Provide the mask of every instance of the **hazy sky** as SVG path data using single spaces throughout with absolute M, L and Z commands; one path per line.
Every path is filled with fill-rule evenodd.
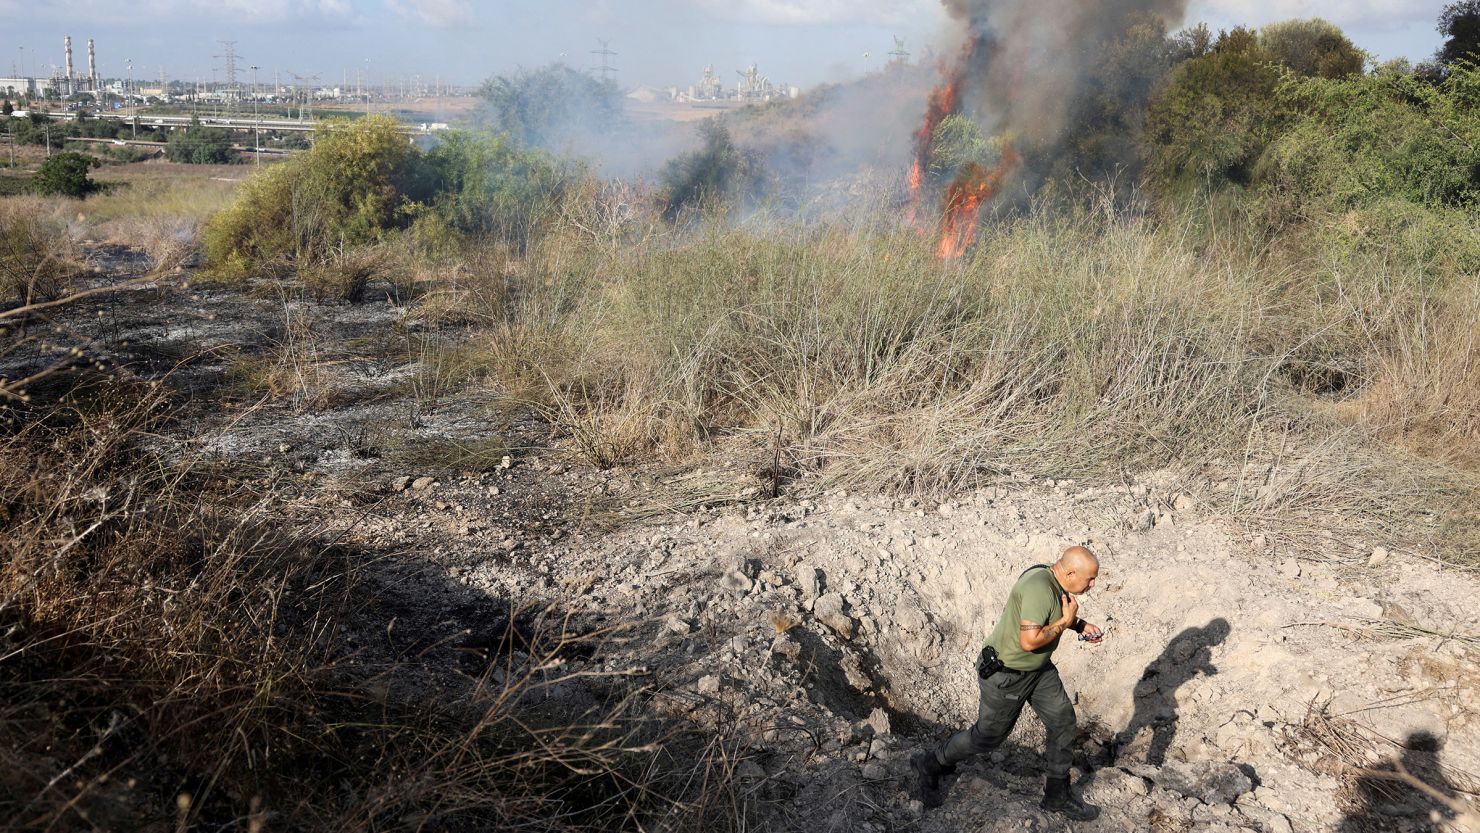
M 236 40 L 244 79 L 249 65 L 258 64 L 261 81 L 269 81 L 275 72 L 319 73 L 328 84 L 365 67 L 374 79 L 416 73 L 471 85 L 491 74 L 562 59 L 578 68 L 597 65 L 597 37 L 610 40 L 623 85 L 686 85 L 697 80 L 705 63 L 713 63 L 732 85 L 736 71 L 754 60 L 773 81 L 804 85 L 849 77 L 881 66 L 899 34 L 918 59 L 931 46 L 952 48 L 937 0 L 442 0 L 0 0 L 0 75 L 24 63 L 28 74 L 48 74 L 62 62 L 62 36 L 72 34 L 77 71 L 86 72 L 85 39 L 96 38 L 100 73 L 122 77 L 131 58 L 136 77 L 157 77 L 161 66 L 171 78 L 209 79 L 223 68 L 221 40 Z M 1446 0 L 1194 0 L 1187 22 L 1208 21 L 1214 28 L 1298 17 L 1322 16 L 1340 25 L 1359 46 L 1384 58 L 1427 59 L 1441 42 L 1434 25 Z

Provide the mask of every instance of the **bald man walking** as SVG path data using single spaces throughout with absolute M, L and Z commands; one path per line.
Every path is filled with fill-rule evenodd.
M 1065 630 L 1077 631 L 1088 644 L 1098 644 L 1103 638 L 1102 628 L 1079 619 L 1077 596 L 1094 587 L 1100 569 L 1097 557 L 1085 547 L 1068 548 L 1053 565 L 1037 565 L 1024 573 L 1012 588 L 1002 613 L 978 660 L 980 702 L 978 722 L 936 748 L 917 751 L 910 760 L 918 778 L 918 798 L 928 807 L 937 807 L 945 800 L 946 780 L 965 759 L 991 751 L 1009 736 L 1025 704 L 1030 705 L 1048 730 L 1045 759 L 1047 778 L 1042 807 L 1080 822 L 1097 818 L 1099 809 L 1084 803 L 1069 790 L 1071 750 L 1076 730 L 1076 716 L 1051 658 Z

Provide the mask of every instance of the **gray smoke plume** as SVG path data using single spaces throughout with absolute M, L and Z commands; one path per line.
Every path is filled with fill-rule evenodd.
M 1105 51 L 1134 27 L 1154 20 L 1169 28 L 1180 24 L 1185 14 L 1187 0 L 942 0 L 949 14 L 964 26 L 967 39 L 980 42 L 964 82 L 978 93 L 983 112 L 1000 114 L 1008 125 L 1035 134 L 1062 124 L 1062 114 L 1084 88 L 1087 76 L 1104 68 Z
M 1121 95 L 1115 74 L 1124 70 L 1112 60 L 1138 29 L 1149 34 L 1143 40 L 1150 46 L 1163 32 L 1180 24 L 1186 11 L 1186 0 L 941 0 L 949 14 L 964 29 L 965 47 L 945 83 L 960 83 L 959 108 L 989 132 L 1003 135 L 1014 142 L 1046 149 L 1058 145 L 1066 130 L 1074 129 L 1085 108 L 1105 103 L 1092 100 Z

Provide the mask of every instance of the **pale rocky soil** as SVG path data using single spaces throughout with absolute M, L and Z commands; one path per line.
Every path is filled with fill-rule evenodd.
M 258 469 L 293 495 L 283 512 L 324 522 L 342 542 L 384 558 L 384 576 L 405 599 L 404 625 L 426 643 L 451 638 L 502 605 L 570 611 L 583 628 L 612 627 L 596 652 L 569 657 L 569 670 L 620 674 L 645 686 L 647 705 L 738 740 L 738 772 L 759 829 L 825 831 L 1043 831 L 1072 829 L 1069 823 L 1039 811 L 1041 726 L 1026 712 L 1012 741 L 989 759 L 963 766 L 944 808 L 926 813 L 911 800 L 908 752 L 969 724 L 975 717 L 974 655 L 1016 576 L 1072 544 L 1088 544 L 1103 558 L 1100 584 L 1083 602 L 1082 615 L 1110 632 L 1098 647 L 1066 640 L 1055 658 L 1080 715 L 1075 779 L 1104 814 L 1076 831 L 1435 831 L 1431 803 L 1405 788 L 1388 796 L 1344 769 L 1309 730 L 1335 726 L 1390 752 L 1419 733 L 1432 734 L 1439 751 L 1410 750 L 1406 760 L 1430 781 L 1474 791 L 1480 767 L 1480 628 L 1473 611 L 1480 578 L 1396 553 L 1357 564 L 1331 562 L 1318 551 L 1278 550 L 1202 511 L 1168 474 L 1149 473 L 1113 485 L 1012 479 L 941 503 L 836 492 L 762 500 L 622 521 L 617 507 L 659 505 L 678 474 L 642 468 L 599 471 L 574 463 L 545 427 L 511 413 L 492 393 L 458 395 L 425 409 L 399 395 L 348 397 L 326 409 L 271 403 L 242 417 L 209 398 L 225 366 L 221 347 L 252 349 L 278 338 L 285 310 L 311 318 L 329 357 L 347 340 L 386 332 L 402 315 L 397 307 L 288 304 L 207 287 L 137 293 L 69 313 L 70 328 L 98 339 L 93 351 L 144 376 L 162 374 L 182 356 L 197 356 L 170 378 L 199 399 L 176 450 Z M 422 468 L 378 453 L 387 437 L 484 439 L 496 431 L 508 437 L 508 459 L 475 473 Z M 386 358 L 334 363 L 343 390 L 389 391 L 415 370 Z M 747 467 L 733 460 L 700 474 L 744 486 Z M 1110 741 L 1134 721 L 1143 728 L 1117 747 Z M 1152 754 L 1156 736 L 1165 746 L 1164 761 Z

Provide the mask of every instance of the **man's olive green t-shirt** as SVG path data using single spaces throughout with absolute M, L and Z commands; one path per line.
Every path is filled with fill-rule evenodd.
M 1062 590 L 1049 569 L 1033 568 L 1021 577 L 1012 588 L 1001 615 L 986 644 L 994 648 L 1002 661 L 1010 670 L 1031 671 L 1040 669 L 1048 664 L 1060 638 L 1056 636 L 1050 643 L 1034 651 L 1023 651 L 1019 639 L 1021 621 L 1029 621 L 1043 626 L 1062 618 Z

